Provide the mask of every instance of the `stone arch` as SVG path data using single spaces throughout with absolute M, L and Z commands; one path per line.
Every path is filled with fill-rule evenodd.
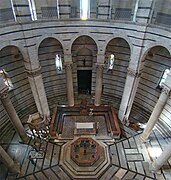
M 47 39 L 50 38 L 56 39 L 61 45 L 63 50 L 64 48 L 63 49 L 64 45 L 62 39 L 58 36 L 54 34 L 46 34 L 37 39 L 36 43 L 37 47 L 37 51 L 38 50 L 42 42 Z
M 96 50 L 98 53 L 98 44 L 94 38 L 95 37 L 90 36 L 92 35 L 87 34 L 83 34 L 79 36 L 75 36 L 71 41 L 71 53 L 72 51 L 72 50 L 74 43 L 78 41 L 80 38 L 85 37 L 89 39 L 91 39 L 91 40 L 95 45 L 97 50 Z M 78 49 L 77 47 L 77 52 L 78 50 L 83 48 L 81 45 Z M 83 41 L 82 41 L 83 43 L 85 42 Z M 90 48 L 88 47 L 87 47 L 88 49 Z M 91 48 L 90 50 L 92 50 Z
M 108 98 L 113 97 L 111 98 L 115 99 L 115 108 L 117 108 L 118 109 L 121 102 L 122 97 L 126 80 L 127 73 L 127 69 L 129 64 L 131 54 L 131 50 L 129 45 L 127 41 L 124 39 L 119 37 L 115 37 L 109 41 L 106 47 L 105 54 L 105 61 L 104 63 L 105 65 L 103 73 L 103 90 L 102 99 L 104 98 Z M 108 69 L 108 65 L 109 57 L 112 53 L 114 56 L 114 64 L 113 69 Z
M 49 59 L 53 59 L 54 61 L 55 64 L 55 60 L 56 54 L 60 54 L 63 60 L 64 58 L 64 54 L 62 45 L 60 41 L 59 42 L 56 38 L 50 37 L 46 37 L 48 38 L 43 39 L 39 45 L 38 50 L 38 54 L 39 60 L 40 62 L 42 58 L 44 58 L 48 60 Z
M 62 62 L 64 62 L 64 54 L 62 44 L 56 38 L 50 37 L 46 37 L 48 38 L 43 39 L 39 45 L 38 50 L 38 55 L 41 68 L 41 70 L 43 81 L 48 102 L 50 110 L 51 109 L 53 109 L 54 105 L 58 103 L 60 101 L 60 97 L 67 97 L 66 92 L 66 84 L 65 69 L 63 65 L 63 71 L 62 69 L 59 73 L 57 70 L 55 59 L 57 54 L 61 56 Z
M 119 33 L 120 32 L 116 32 L 115 31 L 114 36 L 109 36 L 111 37 L 106 38 L 106 42 L 104 46 L 103 45 L 104 52 L 105 52 L 108 45 L 113 39 L 119 38 L 125 40 L 125 42 L 129 45 L 131 53 L 132 51 L 133 45 L 129 37 L 125 35 L 125 34 L 121 32 Z
M 86 35 L 82 35 L 82 36 L 77 37 L 72 44 L 71 50 L 72 56 L 72 60 L 74 65 L 73 72 L 75 74 L 76 78 L 73 79 L 74 89 L 74 90 L 76 93 L 89 92 L 90 95 L 94 90 L 92 87 L 95 87 L 95 74 L 96 72 L 94 68 L 93 68 L 95 65 L 97 61 L 97 45 L 95 41 L 91 37 Z M 90 78 L 86 78 L 87 80 L 87 85 L 86 83 L 82 83 L 81 78 L 81 76 L 86 76 Z M 87 88 L 87 92 L 86 90 Z
M 154 47 L 159 46 L 161 46 L 167 49 L 171 56 L 171 48 L 169 44 L 168 43 L 160 42 L 155 42 L 146 44 L 145 45 L 141 58 L 141 61 L 143 61 L 147 54 L 150 50 L 151 49 Z
M 78 53 L 84 49 L 86 51 L 87 51 L 91 52 L 92 56 L 92 65 L 96 63 L 97 59 L 97 45 L 95 41 L 90 37 L 86 35 L 87 36 L 83 36 L 85 35 L 77 37 L 73 43 L 72 44 L 71 51 L 72 55 L 72 59 L 75 64 L 77 61 L 77 57 Z
M 26 59 L 27 55 L 25 54 L 27 54 L 24 47 L 21 43 L 10 41 L 5 41 L 1 43 L 0 46 L 0 51 L 5 48 L 9 46 L 14 47 L 16 47 L 21 53 L 24 59 L 26 60 L 27 58 Z
M 160 87 L 158 85 L 163 73 L 166 68 L 170 68 L 171 66 L 171 54 L 167 45 L 163 46 L 163 42 L 162 44 L 157 43 L 153 43 L 148 45 L 147 45 L 141 58 L 141 64 L 142 62 L 141 71 L 141 75 L 138 86 L 133 105 L 130 115 L 130 119 L 133 118 L 138 120 L 141 122 L 147 122 L 155 106 L 160 95 L 161 91 Z M 140 112 L 136 114 L 135 112 Z
M 29 83 L 27 74 L 25 70 L 24 60 L 24 56 L 20 50 L 20 48 L 14 45 L 11 44 L 6 46 L 1 46 L 0 55 L 0 67 L 4 69 L 8 74 L 8 76 L 11 80 L 13 87 L 9 92 L 12 103 L 19 117 L 22 122 L 26 121 L 29 115 L 32 114 L 37 111 L 37 109 Z M 3 124 L 5 124 L 8 126 L 10 126 L 8 122 L 8 118 L 2 118 L 2 121 L 7 121 Z

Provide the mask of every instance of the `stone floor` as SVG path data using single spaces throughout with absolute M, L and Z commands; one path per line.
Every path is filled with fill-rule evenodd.
M 122 137 L 114 141 L 106 135 L 106 138 L 99 138 L 108 145 L 111 158 L 111 166 L 107 169 L 105 173 L 101 175 L 100 180 L 119 180 L 117 179 L 130 180 L 134 179 L 137 180 L 147 180 L 154 179 L 165 180 L 163 179 L 171 180 L 171 159 L 164 165 L 160 172 L 162 174 L 154 174 L 149 171 L 149 163 L 159 156 L 162 151 L 167 145 L 171 141 L 171 137 L 165 136 L 160 130 L 155 128 L 150 136 L 150 140 L 147 144 L 143 144 L 139 141 L 139 137 L 142 132 L 142 128 L 138 131 L 126 126 L 122 126 Z M 41 150 L 37 155 L 38 159 L 30 159 L 29 156 L 34 149 L 29 145 L 22 144 L 17 134 L 12 130 L 1 142 L 1 144 L 7 151 L 14 160 L 20 162 L 21 166 L 21 174 L 12 174 L 5 168 L 3 164 L 0 164 L 0 180 L 4 180 L 6 179 L 11 180 L 18 179 L 25 180 L 23 179 L 38 180 L 36 179 L 42 180 L 46 179 L 57 180 L 67 180 L 72 179 L 59 164 L 60 159 L 61 149 L 64 144 L 70 140 L 62 138 L 57 141 L 42 141 Z M 65 126 L 70 126 L 66 122 Z M 28 130 L 27 132 L 29 135 L 30 133 Z

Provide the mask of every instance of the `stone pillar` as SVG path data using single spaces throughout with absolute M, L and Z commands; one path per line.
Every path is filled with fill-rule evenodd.
M 164 150 L 160 156 L 156 159 L 154 161 L 151 165 L 150 167 L 150 171 L 151 171 L 155 173 L 156 172 L 168 161 L 171 156 L 171 150 L 170 152 L 171 147 L 171 143 L 169 143 Z
M 41 68 L 39 67 L 36 69 L 29 69 L 31 70 L 26 69 L 26 70 L 28 77 L 28 78 L 31 88 L 34 98 L 38 111 L 40 114 L 45 115 L 48 117 L 50 116 L 50 113 L 48 104 L 45 91 L 43 82 L 41 72 Z
M 5 84 L 2 78 L 0 78 L 0 98 L 4 107 L 4 108 L 6 111 L 10 119 L 10 120 L 14 127 L 16 131 L 19 135 L 23 142 L 27 143 L 29 139 L 29 138 L 26 134 L 23 126 L 16 112 L 8 95 L 8 88 Z
M 109 19 L 110 9 L 111 11 L 110 6 L 110 0 L 99 0 L 98 3 L 98 12 L 101 12 L 97 14 L 99 20 L 100 19 L 106 19 L 104 20 Z
M 16 173 L 20 173 L 20 164 L 19 163 L 15 163 L 12 159 L 5 151 L 0 144 L 0 160 L 4 165 L 5 163 L 5 165 L 9 170 L 11 172 Z
M 95 95 L 95 106 L 99 106 L 101 103 L 102 88 L 103 78 L 103 74 L 104 64 L 97 63 L 99 64 L 97 64 L 96 75 L 96 80 Z
M 124 90 L 122 98 L 121 103 L 119 110 L 119 114 L 118 115 L 120 120 L 124 123 L 129 123 L 128 119 L 132 106 L 136 92 L 140 78 L 140 73 L 137 72 L 137 71 L 130 68 L 128 68 L 127 76 Z
M 155 0 L 150 0 L 146 1 L 142 0 L 136 0 L 135 8 L 137 8 L 134 11 L 134 16 L 133 21 L 136 22 L 145 24 L 150 23 L 151 17 L 154 10 L 154 8 Z
M 62 19 L 66 19 L 70 18 L 71 8 L 71 1 L 69 0 L 64 0 L 66 1 L 62 0 L 58 0 L 59 6 L 60 17 L 58 17 Z
M 74 95 L 73 86 L 73 82 L 72 67 L 72 62 L 66 62 L 65 65 L 66 77 L 67 87 L 67 91 L 68 105 L 70 106 L 74 106 Z
M 161 93 L 159 98 L 154 108 L 152 113 L 144 130 L 141 136 L 140 137 L 140 138 L 142 142 L 146 142 L 153 128 L 158 120 L 163 109 L 169 97 L 169 93 L 171 89 L 171 88 L 165 85 L 163 85 L 162 93 Z

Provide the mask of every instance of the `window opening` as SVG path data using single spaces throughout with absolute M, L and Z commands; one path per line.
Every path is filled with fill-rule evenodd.
M 114 54 L 112 54 L 109 56 L 108 63 L 108 68 L 106 69 L 111 70 L 112 70 L 114 66 L 114 61 L 115 59 Z
M 57 14 L 58 20 L 60 18 L 59 15 L 59 1 L 57 0 Z
M 30 12 L 31 13 L 31 17 L 33 21 L 37 20 L 37 17 L 35 4 L 34 0 L 28 0 Z
M 90 0 L 80 0 L 80 12 L 81 12 L 80 16 L 82 20 L 87 20 L 90 16 Z
M 11 80 L 8 75 L 8 74 L 4 69 L 0 69 L 0 77 L 2 77 L 6 85 L 8 86 L 9 90 L 12 90 L 14 88 Z
M 14 19 L 16 22 L 17 20 L 16 15 L 14 7 L 13 0 L 11 0 L 11 5 L 13 13 Z
M 162 87 L 162 85 L 165 81 L 168 75 L 170 70 L 171 70 L 171 68 L 169 69 L 165 69 L 165 71 L 163 73 L 158 85 L 161 89 Z
M 61 55 L 57 54 L 55 59 L 56 67 L 58 73 L 62 72 L 63 68 L 62 64 L 62 60 Z

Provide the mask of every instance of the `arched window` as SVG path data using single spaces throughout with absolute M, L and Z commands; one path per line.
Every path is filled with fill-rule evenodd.
M 114 54 L 112 54 L 109 56 L 108 63 L 108 68 L 106 69 L 111 70 L 112 70 L 114 66 L 114 61 L 115 59 Z
M 168 74 L 169 74 L 169 72 L 171 69 L 171 68 L 169 69 L 165 69 L 165 70 L 162 75 L 158 85 L 161 89 L 162 87 L 162 83 L 164 83 L 166 79 Z
M 10 78 L 9 77 L 7 73 L 4 69 L 0 69 L 0 77 L 2 77 L 5 83 L 9 88 L 9 90 L 12 90 L 13 89 L 13 85 Z
M 57 71 L 58 73 L 62 72 L 63 68 L 62 64 L 62 60 L 61 55 L 57 54 L 56 55 L 55 62 Z

